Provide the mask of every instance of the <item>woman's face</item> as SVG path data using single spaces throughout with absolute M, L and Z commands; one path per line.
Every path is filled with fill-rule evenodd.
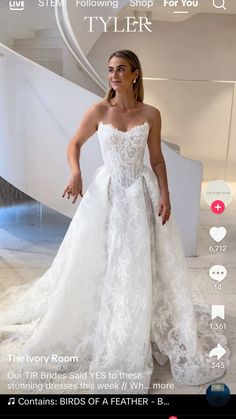
M 108 65 L 109 77 L 109 82 L 111 87 L 116 91 L 122 91 L 132 88 L 133 90 L 133 80 L 137 78 L 138 74 L 138 70 L 134 70 L 136 71 L 132 73 L 131 66 L 127 60 L 123 58 L 113 56 L 110 60 Z

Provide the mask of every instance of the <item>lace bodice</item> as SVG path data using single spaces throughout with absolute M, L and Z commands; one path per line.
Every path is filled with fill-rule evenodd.
M 143 167 L 144 153 L 149 131 L 149 125 L 147 121 L 142 124 L 137 125 L 125 132 L 116 128 L 111 124 L 100 122 L 98 129 L 98 135 L 104 163 L 114 181 L 119 183 L 125 187 L 129 187 L 141 174 Z

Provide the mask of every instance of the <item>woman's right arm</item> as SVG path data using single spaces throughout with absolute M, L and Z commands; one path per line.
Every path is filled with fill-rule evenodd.
M 98 105 L 94 104 L 86 111 L 84 115 L 76 132 L 72 138 L 67 148 L 67 158 L 73 175 L 75 173 L 80 173 L 79 156 L 80 158 L 80 150 L 83 144 L 95 133 L 97 129 L 98 113 Z
M 68 194 L 68 198 L 70 198 L 70 195 L 74 196 L 73 204 L 75 202 L 79 194 L 83 197 L 82 190 L 82 181 L 80 165 L 79 158 L 80 160 L 80 151 L 83 144 L 96 132 L 99 118 L 99 104 L 94 104 L 86 111 L 80 123 L 79 127 L 74 135 L 71 140 L 67 148 L 67 158 L 71 169 L 72 175 L 70 181 L 64 190 L 62 197 L 64 197 L 67 192 Z

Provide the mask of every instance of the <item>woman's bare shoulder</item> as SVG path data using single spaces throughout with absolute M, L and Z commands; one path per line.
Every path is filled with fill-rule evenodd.
M 99 113 L 99 112 L 103 112 L 107 110 L 109 106 L 109 104 L 107 100 L 105 99 L 103 99 L 99 101 L 94 103 L 94 105 L 93 105 L 95 110 Z
M 85 118 L 88 118 L 90 121 L 90 123 L 97 127 L 99 123 L 103 118 L 103 117 L 107 111 L 108 107 L 109 106 L 107 101 L 104 99 L 90 105 L 86 112 L 85 113 Z
M 152 127 L 154 123 L 157 119 L 160 120 L 161 116 L 159 109 L 151 105 L 144 103 L 143 104 L 145 113 L 147 121 L 148 121 L 150 126 Z
M 151 105 L 144 103 L 143 102 L 144 109 L 145 107 L 146 112 L 150 114 L 150 116 L 152 116 L 158 113 L 160 113 L 159 109 L 158 109 L 155 107 Z
M 93 109 L 94 117 L 96 118 L 97 122 L 98 123 L 102 120 L 107 111 L 109 107 L 109 104 L 107 100 L 105 99 L 103 99 L 99 101 L 94 103 L 92 107 Z

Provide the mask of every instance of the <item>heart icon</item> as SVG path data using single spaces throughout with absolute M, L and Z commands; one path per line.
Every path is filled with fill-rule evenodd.
M 223 240 L 227 233 L 227 231 L 225 227 L 211 227 L 209 231 L 211 237 L 217 242 L 219 242 Z

